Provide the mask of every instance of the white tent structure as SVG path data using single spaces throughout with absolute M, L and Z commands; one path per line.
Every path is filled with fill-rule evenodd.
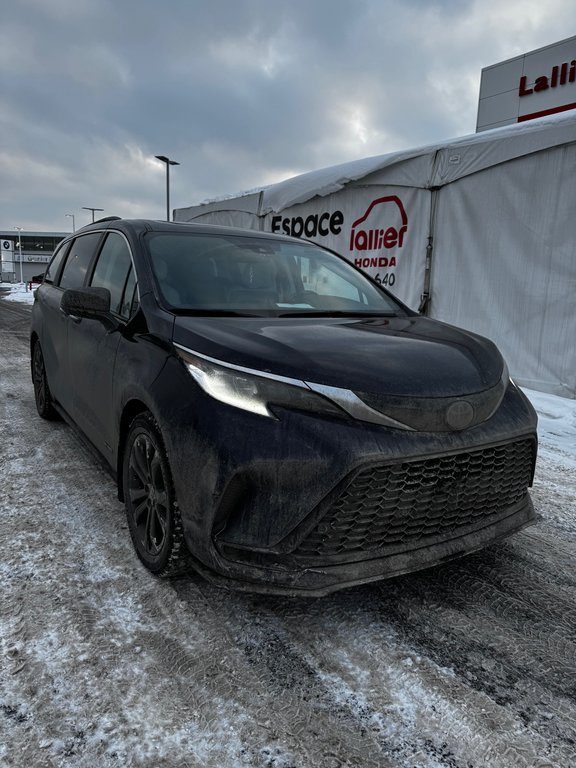
M 505 355 L 512 373 L 523 386 L 576 399 L 576 114 L 565 113 L 413 150 L 363 159 L 305 174 L 244 194 L 174 211 L 174 220 L 214 223 L 288 233 L 310 239 L 337 250 L 390 289 L 403 301 L 431 316 L 495 339 Z

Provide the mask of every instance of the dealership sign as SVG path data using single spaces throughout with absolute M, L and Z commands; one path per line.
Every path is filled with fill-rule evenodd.
M 550 75 L 541 75 L 535 78 L 533 87 L 529 87 L 528 82 L 528 76 L 524 75 L 520 78 L 519 93 L 519 98 L 560 86 L 562 86 L 576 82 L 576 60 L 572 60 L 571 62 L 553 66 Z
M 336 235 L 340 234 L 344 220 L 344 216 L 340 210 L 330 213 L 325 211 L 320 213 L 311 214 L 305 217 L 301 216 L 285 217 L 278 215 L 272 216 L 272 232 L 277 233 L 282 233 L 296 238 L 304 237 L 308 239 L 313 239 L 319 237 L 325 237 L 331 234 Z
M 344 199 L 340 197 L 318 199 L 292 207 L 279 214 L 272 214 L 267 217 L 268 228 L 273 232 L 314 241 L 334 249 L 379 282 L 392 287 L 396 282 L 396 268 L 399 264 L 409 231 L 409 217 L 405 201 L 397 194 L 380 195 L 367 197 L 365 189 Z M 337 199 L 339 207 L 330 207 Z
M 7 239 L 2 239 L 0 245 L 1 245 L 0 256 L 0 271 L 3 273 L 14 273 L 14 241 Z
M 481 79 L 477 126 L 478 131 L 524 121 L 576 108 L 576 36 L 557 43 L 483 69 Z
M 352 224 L 349 243 L 349 251 L 360 251 L 380 252 L 402 247 L 408 224 L 408 220 L 403 204 L 398 196 L 394 195 L 377 198 L 370 203 L 365 213 Z M 401 226 L 398 228 L 392 225 L 381 224 L 386 221 L 386 212 L 381 209 L 387 204 L 396 205 L 401 218 Z M 363 262 L 367 259 L 355 259 L 356 263 Z

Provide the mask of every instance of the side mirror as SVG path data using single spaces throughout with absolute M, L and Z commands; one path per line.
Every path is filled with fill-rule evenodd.
M 108 314 L 110 310 L 111 298 L 110 291 L 105 288 L 93 287 L 91 288 L 71 289 L 65 290 L 62 296 L 60 308 L 65 314 L 79 317 L 94 318 Z

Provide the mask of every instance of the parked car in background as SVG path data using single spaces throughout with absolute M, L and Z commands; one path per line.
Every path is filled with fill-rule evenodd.
M 419 569 L 477 550 L 534 522 L 535 516 L 529 496 L 537 450 L 535 411 L 508 375 L 507 367 L 493 343 L 479 336 L 418 315 L 339 256 L 316 245 L 289 237 L 222 227 L 135 220 L 106 219 L 83 228 L 60 244 L 35 295 L 30 335 L 31 369 L 38 412 L 44 419 L 62 415 L 91 441 L 115 474 L 137 556 L 151 572 L 163 577 L 194 569 L 213 582 L 250 590 L 314 595 Z

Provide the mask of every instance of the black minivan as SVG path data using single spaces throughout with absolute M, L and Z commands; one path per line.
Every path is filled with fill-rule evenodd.
M 528 490 L 533 478 L 537 447 L 535 412 L 511 378 L 496 345 L 482 337 L 424 317 L 409 309 L 343 258 L 315 244 L 283 236 L 226 227 L 111 218 L 87 226 L 61 242 L 34 297 L 30 342 L 32 375 L 38 412 L 44 419 L 62 415 L 93 443 L 117 479 L 120 499 L 125 500 L 129 529 L 139 559 L 154 575 L 167 576 L 195 569 L 213 582 L 249 590 L 314 595 L 419 569 L 477 550 L 535 521 Z

